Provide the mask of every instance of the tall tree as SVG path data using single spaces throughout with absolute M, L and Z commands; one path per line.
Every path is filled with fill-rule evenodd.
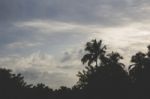
M 133 64 L 129 66 L 129 75 L 131 78 L 133 85 L 132 93 L 134 96 L 134 98 L 141 99 L 149 99 L 150 97 L 150 76 L 149 78 L 150 72 L 150 46 L 148 46 L 148 52 L 146 53 L 140 52 L 136 53 L 133 57 L 132 55 L 131 61 Z
M 84 63 L 86 63 L 87 61 L 88 64 L 83 71 L 78 73 L 79 79 L 78 83 L 84 91 L 86 93 L 85 96 L 87 96 L 88 99 L 96 99 L 100 98 L 105 99 L 115 98 L 120 99 L 126 99 L 127 97 L 124 96 L 125 94 L 128 90 L 129 78 L 127 73 L 124 69 L 125 65 L 118 60 L 123 59 L 123 58 L 119 53 L 115 52 L 114 52 L 107 54 L 106 51 L 106 46 L 102 46 L 102 42 L 100 39 L 99 44 L 96 40 L 92 40 L 92 41 L 87 43 L 85 50 L 85 51 L 89 51 L 83 57 L 81 61 Z M 91 66 L 91 65 L 94 61 L 96 63 L 95 66 Z M 98 62 L 100 61 L 100 63 L 98 66 Z M 124 97 L 122 97 L 123 95 Z
M 88 63 L 88 67 L 89 66 L 94 62 L 95 62 L 95 66 L 98 66 L 98 59 L 100 58 L 105 54 L 106 50 L 106 46 L 102 44 L 102 40 L 98 41 L 96 39 L 94 40 L 93 40 L 89 42 L 87 42 L 85 49 L 86 53 L 87 52 L 83 57 L 81 60 L 83 64 Z

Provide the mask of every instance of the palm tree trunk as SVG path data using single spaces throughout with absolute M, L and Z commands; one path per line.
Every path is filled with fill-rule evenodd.
M 96 68 L 97 66 L 97 59 L 96 61 Z

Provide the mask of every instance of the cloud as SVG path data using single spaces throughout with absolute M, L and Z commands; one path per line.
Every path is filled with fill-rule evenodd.
M 2 0 L 0 1 L 1 7 L 1 15 L 0 20 L 4 22 L 19 21 L 23 21 L 38 19 L 48 19 L 55 20 L 63 22 L 71 23 L 86 24 L 84 25 L 91 24 L 97 24 L 103 26 L 111 26 L 111 27 L 123 25 L 127 25 L 131 22 L 135 22 L 137 21 L 141 22 L 145 21 L 144 22 L 149 20 L 149 13 L 150 15 L 149 6 L 150 2 L 147 0 L 119 0 L 91 0 L 93 1 L 87 0 L 43 0 L 42 2 L 39 0 L 12 0 L 14 1 L 6 0 Z
M 89 32 L 94 30 L 89 30 L 88 32 L 88 28 L 84 26 L 81 26 L 76 24 L 72 24 L 61 22 L 56 21 L 40 20 L 33 20 L 35 21 L 17 22 L 11 25 L 6 25 L 6 27 L 0 27 L 1 31 L 0 32 L 0 50 L 1 48 L 0 55 L 2 56 L 6 56 L 13 53 L 14 54 L 30 54 L 35 52 L 39 50 L 45 52 L 52 53 L 52 54 L 57 52 L 59 55 L 60 50 L 66 50 L 64 49 L 69 48 L 72 46 L 76 46 L 81 43 L 85 39 L 88 37 L 87 33 L 92 34 Z
M 20 70 L 17 72 L 21 72 L 23 76 L 24 76 L 26 81 L 31 84 L 35 84 L 34 85 L 38 83 L 43 83 L 47 85 L 51 88 L 59 88 L 61 86 L 65 86 L 69 87 L 73 86 L 76 82 L 77 78 L 69 76 L 69 75 L 68 73 L 58 72 L 50 72 L 44 71 L 46 72 L 42 72 L 39 70 L 34 69 L 36 68 L 29 68 L 23 71 L 20 71 Z
M 147 49 L 145 47 L 149 44 L 149 40 L 150 32 L 149 27 L 150 17 L 149 19 L 150 11 L 150 1 L 146 0 L 41 0 L 0 0 L 0 67 L 6 67 L 12 69 L 16 72 L 20 72 L 24 75 L 26 80 L 31 83 L 41 82 L 42 81 L 47 84 L 55 88 L 61 85 L 66 85 L 70 86 L 74 84 L 77 80 L 75 75 L 79 70 L 83 69 L 82 65 L 80 60 L 84 53 L 83 49 L 86 42 L 94 38 L 103 39 L 105 44 L 108 46 L 108 49 L 119 52 L 126 57 L 127 63 L 131 55 L 138 51 L 144 51 Z
M 60 32 L 64 31 L 71 30 L 77 27 L 79 28 L 79 26 L 75 25 L 62 22 L 53 21 L 45 20 L 33 20 L 35 21 L 31 21 L 19 22 L 15 24 L 17 27 L 23 28 L 36 29 L 34 30 L 39 29 L 36 31 L 39 31 L 39 33 L 47 33 Z
M 32 54 L 25 57 L 26 56 L 11 56 L 3 58 L 0 58 L 0 67 L 12 69 L 14 73 L 21 73 L 25 78 L 25 82 L 26 80 L 29 84 L 30 83 L 36 84 L 41 82 L 53 88 L 58 88 L 61 86 L 66 86 L 70 87 L 74 85 L 77 81 L 78 79 L 76 76 L 77 72 L 80 71 L 83 66 L 81 66 L 80 59 L 82 57 L 77 57 L 78 52 L 77 50 L 76 53 L 70 53 L 70 57 L 72 57 L 71 59 L 65 60 L 65 62 L 60 61 L 62 60 L 66 57 L 63 53 L 62 56 L 63 57 L 58 58 L 53 56 L 46 53 L 38 52 Z
M 10 49 L 13 48 L 20 48 L 33 47 L 40 45 L 42 43 L 35 43 L 21 42 L 13 42 L 15 43 L 11 43 L 7 45 L 9 49 L 10 47 Z
M 111 36 L 115 31 L 119 33 L 114 35 L 120 35 L 118 40 L 116 38 L 116 42 L 120 39 L 122 39 L 124 34 L 120 29 L 124 29 L 121 27 L 127 27 L 135 23 L 141 23 L 141 25 L 145 24 L 145 23 L 149 22 L 149 16 L 150 12 L 148 11 L 150 2 L 147 0 L 122 0 L 124 1 L 116 0 L 96 0 L 92 1 L 88 0 L 76 0 L 78 1 L 72 0 L 43 0 L 42 2 L 39 0 L 15 0 L 11 1 L 7 0 L 0 0 L 1 7 L 1 12 L 0 10 L 1 15 L 0 20 L 1 21 L 0 28 L 0 49 L 2 49 L 1 54 L 9 52 L 12 53 L 13 50 L 10 50 L 6 47 L 16 45 L 20 46 L 16 52 L 20 49 L 22 50 L 20 54 L 26 51 L 30 51 L 26 53 L 32 53 L 38 49 L 44 51 L 52 50 L 52 52 L 55 52 L 54 49 L 65 50 L 61 48 L 73 46 L 76 41 L 76 44 L 84 41 L 84 42 L 88 41 L 87 39 L 94 37 L 92 33 L 96 33 L 100 36 L 105 38 L 107 34 L 110 39 L 115 37 Z M 106 29 L 111 30 L 108 28 L 114 28 L 115 30 L 111 33 Z M 46 50 L 44 49 L 48 45 L 52 47 Z M 131 26 L 132 29 L 136 28 L 136 26 Z M 32 46 L 32 51 L 28 49 L 31 49 L 31 44 Z M 132 33 L 130 29 L 128 32 Z M 22 44 L 25 47 L 21 47 Z M 33 45 L 38 45 L 34 47 Z
M 146 24 L 138 23 L 139 22 L 131 24 L 127 26 L 125 26 L 112 28 L 108 27 L 110 28 L 105 28 L 101 29 L 101 33 L 95 33 L 91 38 L 91 39 L 93 38 L 102 39 L 107 46 L 109 52 L 110 51 L 116 51 L 120 53 L 124 56 L 124 61 L 122 61 L 128 65 L 130 62 L 131 56 L 140 51 L 145 52 L 147 51 L 146 47 L 150 44 L 149 38 L 148 37 L 150 36 L 150 32 L 149 29 L 145 29 L 145 28 L 150 26 L 150 24 Z

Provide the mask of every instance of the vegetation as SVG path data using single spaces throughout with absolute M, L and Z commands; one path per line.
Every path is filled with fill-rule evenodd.
M 54 90 L 43 84 L 32 85 L 25 82 L 23 76 L 20 74 L 13 74 L 10 70 L 2 68 L 0 70 L 0 98 L 3 99 L 150 99 L 150 46 L 148 46 L 148 51 L 147 53 L 139 52 L 132 56 L 131 59 L 132 64 L 130 66 L 126 66 L 122 63 L 119 61 L 124 58 L 118 53 L 116 52 L 107 53 L 107 49 L 105 45 L 103 45 L 102 41 L 93 40 L 89 42 L 87 42 L 85 49 L 86 53 L 81 60 L 82 63 L 86 65 L 84 70 L 79 72 L 77 75 L 79 77 L 79 81 L 72 88 L 68 88 L 64 86 L 63 86 L 58 89 Z M 125 70 L 125 67 L 129 67 L 128 70 Z

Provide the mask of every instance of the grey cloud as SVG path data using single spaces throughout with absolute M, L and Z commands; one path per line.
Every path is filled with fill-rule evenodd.
M 77 46 L 82 44 L 82 42 L 86 42 L 89 37 L 93 37 L 92 34 L 89 35 L 90 32 L 96 31 L 97 32 L 102 31 L 105 33 L 97 33 L 96 38 L 103 38 L 111 44 L 114 44 L 117 48 L 119 45 L 119 50 L 123 52 L 127 55 L 127 53 L 131 53 L 136 50 L 134 48 L 139 47 L 136 45 L 140 42 L 144 41 L 145 37 L 147 40 L 149 36 L 147 35 L 143 37 L 141 35 L 135 36 L 130 35 L 133 31 L 118 31 L 119 28 L 116 28 L 117 33 L 116 34 L 106 30 L 102 30 L 101 26 L 105 27 L 109 29 L 108 27 L 112 27 L 130 24 L 137 22 L 142 23 L 150 21 L 149 18 L 150 13 L 149 8 L 150 2 L 147 0 L 41 0 L 0 0 L 0 51 L 0 67 L 4 66 L 16 70 L 16 72 L 20 72 L 24 75 L 26 80 L 31 83 L 44 81 L 42 82 L 55 88 L 61 85 L 67 85 L 71 86 L 76 80 L 75 74 L 82 69 L 80 59 L 84 53 L 82 50 L 65 51 L 65 55 L 60 53 L 68 48 L 74 48 L 81 49 Z M 37 26 L 36 20 L 40 20 L 43 22 L 50 20 L 49 25 L 52 21 L 56 21 L 59 23 L 66 23 L 72 26 L 72 24 L 76 26 L 59 31 L 55 31 L 55 30 L 60 29 L 58 25 L 51 24 L 52 27 L 55 27 L 54 31 L 44 27 Z M 32 53 L 36 52 L 39 50 L 48 54 L 56 55 L 59 59 L 44 58 L 39 55 L 32 57 Z M 16 23 L 33 22 L 35 21 L 34 26 L 26 26 L 20 27 L 15 25 Z M 131 45 L 135 47 L 128 51 L 128 49 L 124 49 L 123 47 L 131 47 Z M 12 56 L 13 57 L 9 57 L 13 54 L 18 54 L 17 58 Z M 143 43 L 140 43 L 140 47 L 139 50 L 143 48 Z M 88 27 L 83 29 L 79 28 L 79 27 L 87 26 Z M 30 46 L 38 44 L 41 44 L 37 46 Z M 97 27 L 93 29 L 92 25 Z M 137 29 L 136 25 L 132 27 Z M 145 40 L 146 44 L 149 42 Z M 31 54 L 30 58 L 27 56 Z M 138 43 L 132 43 L 137 41 Z M 140 28 L 139 31 L 134 32 L 140 32 Z M 62 27 L 62 24 L 59 26 Z M 100 28 L 99 30 L 96 28 Z M 136 39 L 132 38 L 136 37 Z M 47 71 L 50 70 L 51 72 Z
M 46 53 L 45 54 L 41 52 L 36 52 L 38 53 L 32 53 L 34 54 L 24 57 L 26 56 L 16 56 L 6 57 L 0 58 L 0 67 L 4 67 L 7 68 L 12 69 L 14 73 L 20 73 L 25 77 L 25 81 L 32 84 L 43 83 L 53 88 L 57 88 L 61 86 L 66 86 L 70 87 L 74 85 L 77 81 L 77 79 L 76 75 L 79 70 L 81 70 L 82 66 L 79 64 L 78 63 L 78 59 L 74 58 L 71 60 L 64 63 L 60 61 L 58 61 L 62 59 L 55 58 L 50 55 Z
M 1 52 L 0 50 L 0 55 L 7 55 L 13 53 L 13 52 L 18 53 L 25 53 L 25 50 L 29 49 L 28 47 L 32 48 L 30 47 L 32 47 L 34 50 L 35 46 L 29 46 L 34 44 L 41 43 L 38 41 L 37 40 L 36 36 L 34 36 L 33 32 L 28 30 L 21 29 L 11 26 L 7 26 L 9 27 L 0 27 L 0 46 Z M 15 49 L 10 48 L 9 46 L 11 46 L 15 45 L 16 43 L 16 48 L 14 47 Z M 20 45 L 17 44 L 21 43 L 20 44 Z M 23 50 L 20 50 L 21 49 Z
M 0 50 L 1 55 L 7 55 L 12 53 L 16 53 L 23 54 L 32 53 L 40 50 L 41 51 L 53 53 L 56 53 L 56 51 L 62 50 L 66 49 L 64 48 L 70 46 L 75 46 L 74 44 L 80 43 L 84 38 L 85 40 L 88 35 L 82 32 L 82 30 L 80 34 L 80 29 L 76 31 L 77 28 L 76 28 L 69 30 L 55 31 L 51 31 L 51 29 L 49 29 L 47 30 L 45 28 L 41 28 L 23 27 L 18 27 L 14 25 L 8 25 L 7 23 L 6 27 L 0 27 L 0 46 L 1 52 Z M 43 32 L 40 32 L 39 33 L 40 29 L 47 31 Z M 57 52 L 58 54 L 61 52 Z M 57 27 L 56 24 L 55 26 Z M 59 26 L 58 28 L 60 28 Z
M 32 68 L 25 69 L 24 71 L 20 70 L 17 71 L 17 73 L 21 73 L 25 78 L 25 82 L 26 81 L 30 84 L 34 84 L 34 85 L 38 83 L 43 83 L 52 88 L 59 88 L 61 86 L 66 86 L 70 87 L 76 83 L 76 79 L 72 77 L 72 78 L 68 76 L 68 75 L 67 73 L 55 72 L 51 73 L 47 72 L 48 71 L 43 72 L 34 68 L 35 67 L 30 67 Z
M 78 74 L 76 73 L 84 68 L 84 66 L 82 66 L 81 59 L 83 55 L 84 54 L 83 49 L 82 50 L 79 46 L 78 49 L 76 48 L 71 49 L 66 51 L 63 53 L 61 59 L 60 57 L 60 62 L 61 64 L 56 67 L 63 70 L 71 71 L 75 73 L 76 74 Z
M 61 61 L 64 62 L 70 60 L 72 58 L 68 52 L 66 52 L 65 51 L 64 56 Z
M 104 26 L 111 26 L 127 24 L 133 21 L 133 22 L 137 21 L 141 22 L 145 20 L 149 20 L 149 18 L 147 17 L 150 13 L 148 9 L 150 2 L 147 0 L 104 0 L 76 0 L 27 0 L 12 0 L 14 1 L 6 0 L 2 0 L 0 1 L 1 7 L 1 15 L 0 20 L 5 22 L 7 21 L 9 22 L 13 20 L 20 21 L 27 20 L 42 19 L 46 19 L 62 21 L 75 23 L 84 24 L 96 24 Z
M 80 47 L 72 49 L 71 49 L 64 52 L 62 56 L 60 61 L 63 62 L 61 63 L 67 62 L 71 60 L 79 60 L 79 62 L 84 54 L 84 52 L 82 48 Z

